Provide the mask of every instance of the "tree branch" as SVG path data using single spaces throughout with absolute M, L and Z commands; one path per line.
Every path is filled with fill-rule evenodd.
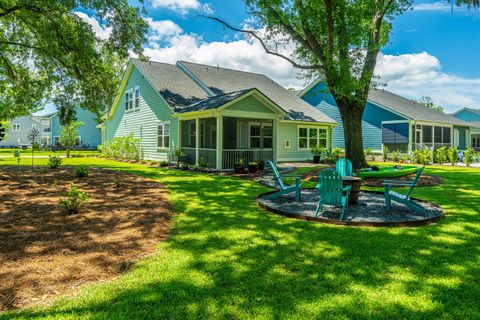
M 259 41 L 266 53 L 272 55 L 279 57 L 287 61 L 297 68 L 307 70 L 313 70 L 321 68 L 321 65 L 303 65 L 299 64 L 292 59 L 286 56 L 275 51 L 270 50 L 261 37 L 251 30 L 242 29 L 236 28 L 224 21 L 219 18 L 208 16 L 201 15 L 202 17 L 213 20 L 234 31 L 243 33 L 248 34 L 252 36 Z

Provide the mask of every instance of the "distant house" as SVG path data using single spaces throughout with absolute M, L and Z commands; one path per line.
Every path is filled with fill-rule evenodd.
M 142 151 L 146 159 L 166 159 L 173 149 L 182 148 L 188 162 L 195 163 L 201 158 L 215 168 L 222 169 L 232 168 L 235 162 L 243 159 L 244 163 L 260 160 L 289 161 L 311 159 L 311 148 L 317 145 L 331 148 L 332 129 L 336 122 L 283 87 L 264 75 L 180 61 L 174 65 L 150 61 L 146 62 L 131 58 L 126 70 L 116 98 L 102 126 L 102 139 L 107 140 L 132 134 L 141 140 Z
M 60 134 L 62 127 L 60 123 L 59 117 L 57 112 L 38 116 L 24 116 L 16 118 L 10 121 L 9 130 L 7 134 L 7 139 L 0 141 L 0 147 L 12 147 L 31 146 L 31 142 L 28 139 L 28 132 L 33 128 L 38 129 L 40 134 L 38 141 L 42 146 L 51 146 L 58 145 Z M 93 113 L 89 111 L 77 108 L 77 120 L 86 123 L 78 129 L 80 137 L 77 146 L 84 148 L 96 148 L 101 142 L 101 131 L 97 127 L 98 123 Z
M 462 108 L 462 109 L 452 114 L 455 117 L 461 120 L 469 123 L 473 126 L 471 134 L 471 145 L 476 151 L 480 151 L 480 109 Z
M 371 89 L 369 95 L 362 121 L 363 141 L 364 148 L 370 148 L 379 153 L 385 144 L 390 150 L 398 150 L 402 152 L 406 152 L 427 147 L 457 146 L 461 151 L 470 145 L 470 137 L 472 125 L 454 117 L 432 109 L 414 101 L 384 90 Z M 345 148 L 343 126 L 339 110 L 333 97 L 323 81 L 316 80 L 299 94 L 301 98 L 339 123 L 341 124 L 333 129 L 333 147 Z

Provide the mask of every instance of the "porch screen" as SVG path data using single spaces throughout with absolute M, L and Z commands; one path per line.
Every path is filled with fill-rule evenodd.
M 407 144 L 408 142 L 409 127 L 407 123 L 400 123 L 396 124 L 382 124 L 382 144 Z

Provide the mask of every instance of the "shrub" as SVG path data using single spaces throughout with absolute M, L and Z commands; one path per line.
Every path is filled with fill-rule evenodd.
M 399 162 L 401 157 L 401 154 L 399 150 L 397 150 L 392 153 L 393 161 L 395 162 Z
M 371 157 L 370 158 L 370 160 L 373 161 L 375 160 L 375 156 L 373 152 L 372 148 L 367 148 L 364 152 L 365 158 Z
M 201 169 L 205 169 L 211 166 L 209 162 L 205 161 L 201 156 L 198 161 L 198 167 Z
M 39 151 L 40 149 L 40 143 L 38 142 L 33 142 L 32 145 L 32 149 L 36 151 Z
M 47 163 L 47 166 L 52 169 L 56 169 L 57 168 L 61 165 L 62 161 L 62 159 L 58 156 L 50 156 L 49 154 L 49 159 Z
M 188 170 L 189 169 L 189 165 L 186 163 L 182 163 L 181 168 L 183 170 Z
M 167 167 L 168 165 L 168 161 L 162 160 L 164 161 L 160 161 L 160 167 Z
M 124 137 L 116 137 L 106 142 L 102 145 L 97 148 L 101 153 L 107 157 L 111 157 L 120 159 L 135 160 L 139 161 L 142 157 L 142 153 L 140 150 L 139 145 L 142 140 L 138 138 L 134 138 L 133 133 L 128 136 Z
M 344 155 L 344 150 L 341 148 L 336 147 L 338 148 L 333 148 L 331 154 L 332 157 L 335 158 L 335 162 L 337 160 Z
M 59 203 L 62 208 L 66 214 L 77 214 L 83 212 L 85 209 L 85 207 L 88 202 L 90 198 L 86 192 L 79 191 L 76 186 L 72 183 L 69 190 L 64 198 L 61 198 Z
M 89 172 L 89 170 L 88 166 L 84 164 L 84 165 L 77 166 L 75 169 L 75 176 L 79 178 L 83 178 L 88 176 Z
M 385 145 L 384 144 L 382 151 L 382 157 L 384 162 L 387 162 L 388 160 L 388 154 L 389 150 L 387 146 Z
M 114 181 L 113 182 L 114 186 L 116 189 L 120 189 L 122 186 L 123 185 L 121 179 L 119 177 L 115 177 Z
M 467 165 L 465 166 L 469 166 L 473 163 L 476 153 L 471 147 L 468 147 L 466 151 L 464 153 L 464 163 Z
M 448 153 L 446 147 L 440 147 L 442 148 L 438 148 L 435 152 L 435 162 L 439 164 L 442 164 L 447 162 L 448 157 Z
M 458 163 L 459 158 L 458 157 L 458 148 L 456 147 L 452 147 L 448 149 L 448 159 L 451 164 L 454 165 L 457 163 Z
M 425 165 L 429 164 L 432 160 L 433 155 L 433 151 L 427 148 L 426 149 L 420 150 L 415 150 L 413 153 L 414 162 L 418 164 L 422 164 Z

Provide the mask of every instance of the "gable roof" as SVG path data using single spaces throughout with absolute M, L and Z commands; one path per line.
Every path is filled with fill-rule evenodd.
M 199 101 L 208 98 L 208 94 L 203 90 L 186 74 L 180 69 L 174 65 L 152 61 L 147 61 L 147 62 L 132 58 L 131 61 L 147 79 L 153 87 L 168 103 L 175 113 L 181 112 L 182 109 Z
M 209 90 L 218 95 L 254 88 L 257 89 L 276 104 L 287 113 L 286 120 L 317 122 L 336 123 L 335 121 L 316 108 L 312 106 L 300 98 L 293 92 L 289 91 L 263 74 L 241 71 L 187 62 L 181 61 L 177 63 L 184 66 L 194 77 L 198 79 L 207 86 Z
M 401 115 L 411 120 L 433 122 L 443 123 L 464 126 L 472 126 L 468 123 L 456 118 L 451 115 L 440 112 L 409 99 L 400 96 L 391 92 L 383 90 L 371 89 L 367 100 L 388 110 Z
M 480 109 L 476 109 L 464 107 L 464 108 L 461 109 L 451 114 L 453 116 L 454 116 L 464 111 L 468 111 L 476 114 L 480 116 Z
M 183 113 L 215 109 L 229 102 L 234 100 L 251 91 L 256 89 L 246 89 L 248 90 L 243 90 L 224 94 L 213 96 L 199 101 L 180 110 L 179 113 Z

